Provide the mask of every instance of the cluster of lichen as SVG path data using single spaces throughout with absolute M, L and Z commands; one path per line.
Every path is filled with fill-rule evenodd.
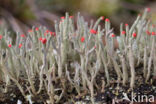
M 151 76 L 156 76 L 156 55 L 156 47 L 155 45 L 156 41 L 155 27 L 148 18 L 147 13 L 148 13 L 148 9 L 141 15 L 139 15 L 134 23 L 131 27 L 126 24 L 124 28 L 121 23 L 120 32 L 121 32 L 120 36 L 116 36 L 113 32 L 109 19 L 105 19 L 105 27 L 102 29 L 99 24 L 102 20 L 103 23 L 104 17 L 100 17 L 95 23 L 91 22 L 90 26 L 78 13 L 76 25 L 75 27 L 72 19 L 73 17 L 66 14 L 65 19 L 63 16 L 60 22 L 56 21 L 55 26 L 55 32 L 51 32 L 44 27 L 37 28 L 33 27 L 26 35 L 21 35 L 18 32 L 16 36 L 15 44 L 13 44 L 13 40 L 10 33 L 6 31 L 0 35 L 0 78 L 5 84 L 4 88 L 1 88 L 1 92 L 7 93 L 8 89 L 8 86 L 12 84 L 18 87 L 23 96 L 31 103 L 31 98 L 30 96 L 34 97 L 39 95 L 43 90 L 49 97 L 48 102 L 52 104 L 57 103 L 69 92 L 73 89 L 76 89 L 76 94 L 80 96 L 83 93 L 87 91 L 91 94 L 91 102 L 94 103 L 94 94 L 98 88 L 103 89 L 107 83 L 108 86 L 111 82 L 110 73 L 113 73 L 109 70 L 112 69 L 116 72 L 117 77 L 116 81 L 120 84 L 122 80 L 123 86 L 130 82 L 130 88 L 133 89 L 135 85 L 136 67 L 142 65 L 141 71 L 144 73 L 144 77 L 147 83 L 152 80 Z M 104 72 L 103 76 L 107 80 L 101 80 L 102 84 L 98 86 L 96 82 L 96 78 L 100 72 L 100 70 Z M 24 79 L 26 83 L 25 85 L 21 85 L 20 79 Z M 118 47 L 115 47 L 114 42 L 117 40 Z M 60 94 L 56 93 L 61 90 Z M 37 82 L 38 86 L 35 86 Z

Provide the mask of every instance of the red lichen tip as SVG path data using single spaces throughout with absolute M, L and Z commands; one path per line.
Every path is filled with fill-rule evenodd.
M 72 19 L 74 17 L 75 16 L 70 16 L 68 17 Z
M 49 30 L 46 30 L 46 33 L 49 33 Z
M 46 38 L 42 38 L 41 42 L 44 44 L 46 44 L 47 40 Z
M 10 44 L 8 44 L 8 47 L 11 48 L 13 46 Z
M 125 26 L 126 27 L 129 25 L 126 23 Z
M 57 33 L 53 32 L 53 36 L 56 36 L 56 34 Z
M 81 42 L 84 42 L 85 40 L 85 38 L 83 37 L 81 37 Z
M 115 37 L 115 34 L 111 34 L 111 37 Z
M 56 36 L 56 33 L 54 32 L 50 32 L 51 37 L 52 36 Z
M 22 46 L 22 44 L 18 44 L 20 45 L 17 47 L 21 48 Z
M 124 35 L 127 33 L 124 31 L 122 31 L 121 34 Z
M 142 16 L 141 12 L 140 14 L 139 12 L 138 16 Z
M 151 35 L 151 33 L 147 30 L 146 29 L 146 34 L 149 35 Z
M 40 37 L 39 39 L 41 42 L 42 38 L 42 37 Z
M 106 18 L 103 16 L 101 16 L 101 19 L 104 20 Z
M 65 19 L 64 15 L 63 17 L 62 15 L 61 19 Z
M 96 50 L 96 45 L 94 47 Z
M 37 27 L 34 29 L 37 31 L 40 29 Z
M 106 17 L 105 22 L 109 22 L 111 21 L 107 18 Z
M 48 33 L 44 33 L 44 36 L 48 35 L 46 34 Z
M 132 36 L 135 37 L 138 35 L 135 33 L 133 33 Z
M 93 29 L 91 29 L 90 32 L 92 34 L 97 34 L 97 31 Z
M 53 34 L 53 32 L 50 32 L 51 37 Z
M 0 39 L 2 39 L 2 37 L 4 36 L 0 35 Z
M 151 8 L 146 8 L 148 13 L 149 12 L 151 11 Z
M 23 34 L 19 35 L 22 37 L 25 37 L 25 35 Z
M 154 32 L 150 33 L 153 35 L 156 35 L 156 33 Z

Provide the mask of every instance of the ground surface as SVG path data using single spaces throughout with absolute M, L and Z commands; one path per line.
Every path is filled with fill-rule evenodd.
M 156 104 L 156 80 L 155 78 L 147 83 L 143 82 L 146 80 L 141 76 L 143 76 L 139 68 L 137 71 L 137 72 L 135 88 L 132 90 L 129 88 L 129 84 L 128 84 L 125 86 L 124 86 L 120 83 L 116 83 L 115 78 L 116 80 L 116 74 L 112 72 L 112 73 L 110 76 L 112 81 L 109 86 L 106 86 L 102 92 L 101 88 L 102 84 L 102 80 L 105 80 L 104 76 L 104 73 L 100 73 L 96 78 L 97 87 L 95 87 L 96 91 L 95 94 L 95 98 L 96 104 L 113 104 L 113 101 L 117 102 L 114 104 L 130 104 L 130 102 L 125 100 L 123 100 L 123 93 L 126 93 L 129 99 L 130 98 L 131 100 L 131 94 L 133 90 L 134 94 L 139 95 L 137 96 L 147 95 L 147 96 L 151 95 L 155 96 L 155 102 L 151 103 L 144 102 L 138 103 L 132 103 L 135 104 Z M 1 90 L 5 84 L 6 83 L 0 82 L 0 104 L 17 104 L 17 100 L 21 100 L 23 103 L 21 104 L 28 104 L 28 102 L 24 100 L 24 98 L 21 94 L 18 88 L 13 85 L 8 86 L 8 92 L 6 93 L 2 93 Z M 84 95 L 80 97 L 77 97 L 75 92 L 74 90 L 71 92 L 67 92 L 66 95 L 67 99 L 63 97 L 60 104 L 75 104 L 70 102 L 69 103 L 69 98 L 73 98 L 73 100 L 75 103 L 76 104 L 80 104 L 83 102 L 83 104 L 91 104 L 90 100 L 90 96 L 88 92 Z M 48 95 L 46 95 L 44 91 L 41 94 L 31 100 L 35 101 L 34 104 L 46 104 L 42 102 L 46 102 L 46 99 L 48 99 Z M 81 103 L 77 103 L 80 102 L 82 102 Z M 97 88 L 99 87 L 100 89 Z M 71 97 L 72 96 L 74 97 Z

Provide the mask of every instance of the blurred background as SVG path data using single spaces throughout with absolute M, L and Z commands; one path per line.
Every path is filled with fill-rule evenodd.
M 64 16 L 66 12 L 75 17 L 73 18 L 75 21 L 78 12 L 79 12 L 85 17 L 86 21 L 94 20 L 94 21 L 101 16 L 103 16 L 109 18 L 111 22 L 113 27 L 117 30 L 115 30 L 116 32 L 119 28 L 120 23 L 127 23 L 131 25 L 136 18 L 138 14 L 143 12 L 144 8 L 148 7 L 151 8 L 151 12 L 152 16 L 151 15 L 152 20 L 156 20 L 156 0 L 0 0 L 0 28 L 3 29 L 7 29 L 10 31 L 17 31 L 21 33 L 25 33 L 33 26 L 45 26 L 51 30 L 55 30 L 54 29 L 53 25 L 55 20 L 59 21 L 61 16 Z

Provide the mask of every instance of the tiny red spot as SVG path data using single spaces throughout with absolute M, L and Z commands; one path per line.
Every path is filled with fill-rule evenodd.
M 151 11 L 151 8 L 146 8 L 148 13 L 149 12 Z
M 75 16 L 70 16 L 68 17 L 72 19 L 74 17 Z
M 46 33 L 49 33 L 49 30 L 46 30 Z
M 126 23 L 125 26 L 126 27 L 129 25 Z
M 4 36 L 0 35 L 0 39 L 2 39 L 2 37 Z
M 96 49 L 96 46 L 93 47 Z
M 25 37 L 25 35 L 23 34 L 21 34 L 21 37 Z
M 83 37 L 81 37 L 81 42 L 84 42 L 85 40 L 85 38 Z
M 155 32 L 150 33 L 153 35 L 156 35 Z
M 106 18 L 103 16 L 101 16 L 101 19 L 104 20 Z
M 146 29 L 146 34 L 149 35 L 151 35 L 151 33 L 147 30 Z
M 132 36 L 135 37 L 138 35 L 135 33 L 133 33 Z
M 56 34 L 57 33 L 53 32 L 53 36 L 56 36 Z
M 37 27 L 34 29 L 37 31 L 40 29 Z
M 93 29 L 91 29 L 90 32 L 92 34 L 97 34 L 97 31 Z
M 40 37 L 39 39 L 41 42 L 42 38 L 42 37 Z
M 62 15 L 61 19 L 65 19 L 64 15 L 63 17 Z
M 124 31 L 122 31 L 121 34 L 124 35 L 127 33 Z
M 51 37 L 53 34 L 53 32 L 50 32 Z
M 52 36 L 56 36 L 56 33 L 54 32 L 50 32 L 51 37 Z
M 140 14 L 139 12 L 138 16 L 142 16 L 141 12 Z
M 111 37 L 115 37 L 115 34 L 111 34 Z
M 107 18 L 106 17 L 105 22 L 109 22 L 111 21 Z
M 19 48 L 23 47 L 22 46 L 22 44 L 19 44 Z
M 11 48 L 13 46 L 10 44 L 7 46 Z
M 41 42 L 44 44 L 46 44 L 47 40 L 46 38 L 42 38 Z

